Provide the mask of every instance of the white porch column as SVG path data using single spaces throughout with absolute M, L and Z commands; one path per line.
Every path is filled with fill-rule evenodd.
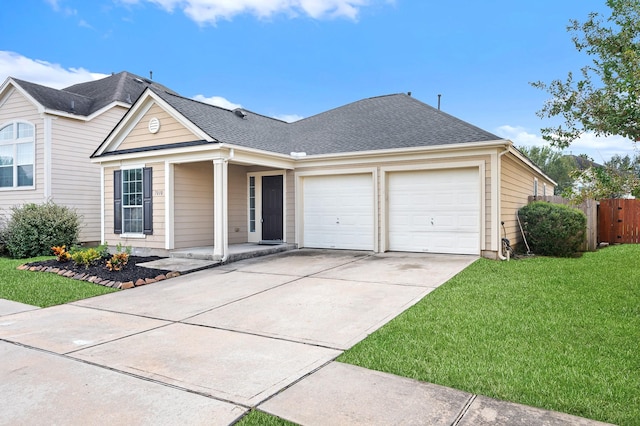
M 215 159 L 213 162 L 214 168 L 213 172 L 214 186 L 214 246 L 213 258 L 219 260 L 226 260 L 228 253 L 228 184 L 228 163 L 226 159 Z

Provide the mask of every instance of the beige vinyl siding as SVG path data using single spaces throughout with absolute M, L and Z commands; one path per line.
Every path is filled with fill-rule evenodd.
M 147 163 L 144 167 L 151 167 L 153 176 L 152 190 L 153 210 L 153 234 L 142 237 L 124 237 L 114 233 L 114 224 L 113 171 L 121 169 L 118 167 L 106 167 L 104 173 L 105 189 L 105 209 L 104 213 L 105 221 L 105 239 L 111 247 L 120 243 L 124 246 L 131 246 L 138 249 L 164 250 L 165 246 L 165 201 L 166 191 L 164 187 L 165 175 L 165 170 L 164 163 Z M 136 250 L 137 253 L 144 253 L 144 250 Z
M 134 127 L 123 142 L 117 148 L 117 150 L 133 149 L 182 142 L 188 142 L 200 139 L 159 106 L 155 103 Z M 160 120 L 160 128 L 158 132 L 154 134 L 149 132 L 148 128 L 149 120 L 154 117 Z
M 35 152 L 34 179 L 35 189 L 4 189 L 0 189 L 0 214 L 4 214 L 10 212 L 10 208 L 28 203 L 41 203 L 46 201 L 44 190 L 45 175 L 44 174 L 44 121 L 41 115 L 33 104 L 17 90 L 13 90 L 2 103 L 2 99 L 0 99 L 0 127 L 15 121 L 25 121 L 35 126 Z
M 455 156 L 455 157 L 399 161 L 390 161 L 375 163 L 362 163 L 355 166 L 351 165 L 332 167 L 328 170 L 329 175 L 333 171 L 346 170 L 358 168 L 376 168 L 378 176 L 378 201 L 377 210 L 379 219 L 387 216 L 382 211 L 383 203 L 380 201 L 386 198 L 386 194 L 382 193 L 382 167 L 388 167 L 403 166 L 420 168 L 426 166 L 448 167 L 447 164 L 463 162 L 480 162 L 484 163 L 485 173 L 483 180 L 485 184 L 483 196 L 485 201 L 484 216 L 484 224 L 485 230 L 483 251 L 491 249 L 491 236 L 494 231 L 493 226 L 491 211 L 493 201 L 491 194 L 492 190 L 491 183 L 491 154 L 481 155 Z M 383 234 L 387 228 L 387 224 L 379 220 L 378 223 L 378 241 L 381 241 Z M 326 170 L 324 167 L 298 167 L 295 172 L 319 171 Z
M 54 202 L 74 208 L 82 217 L 82 223 L 80 235 L 80 241 L 87 242 L 100 242 L 100 165 L 91 163 L 90 156 L 127 111 L 124 107 L 116 106 L 89 121 L 74 120 L 63 117 L 58 117 L 52 120 L 51 181 L 52 198 Z
M 248 222 L 247 214 L 248 206 L 247 168 L 242 166 L 230 164 L 228 167 L 228 228 L 229 244 L 237 244 L 247 242 L 248 236 L 248 232 L 247 228 Z
M 208 161 L 194 163 L 176 164 L 174 168 L 174 241 L 176 249 L 183 248 L 205 246 L 212 246 L 214 237 L 214 197 L 213 162 Z
M 507 237 L 513 245 L 522 240 L 516 217 L 517 211 L 522 207 L 528 203 L 528 197 L 533 195 L 534 187 L 534 179 L 538 178 L 538 193 L 542 196 L 543 184 L 547 184 L 547 194 L 553 194 L 554 186 L 551 182 L 522 162 L 522 161 L 511 154 L 507 154 L 502 157 L 501 170 L 501 193 L 500 220 L 505 222 L 506 233 Z M 503 233 L 501 229 L 501 237 Z

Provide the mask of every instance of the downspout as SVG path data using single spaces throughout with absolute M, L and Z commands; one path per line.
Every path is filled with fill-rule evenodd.
M 497 186 L 498 192 L 497 190 L 498 199 L 496 200 L 498 204 L 498 214 L 497 223 L 499 224 L 502 222 L 500 213 L 501 209 L 501 174 L 501 157 L 510 151 L 510 147 L 508 145 L 505 150 L 498 154 L 497 162 L 498 176 Z M 502 239 L 500 236 L 500 226 L 497 226 L 499 237 L 499 244 L 498 255 L 499 259 L 504 261 L 509 259 L 503 255 L 502 250 Z

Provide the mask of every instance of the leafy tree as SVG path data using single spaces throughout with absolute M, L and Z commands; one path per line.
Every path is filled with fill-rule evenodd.
M 621 198 L 630 196 L 640 197 L 640 157 L 636 155 L 632 158 L 628 155 L 622 157 L 619 155 L 614 155 L 604 166 L 594 165 L 582 170 L 577 170 L 571 174 L 578 184 L 566 190 L 564 195 L 576 202 L 581 202 L 589 198 L 597 200 L 611 198 Z
M 637 153 L 634 157 L 630 157 L 628 154 L 623 157 L 616 153 L 609 161 L 605 162 L 605 166 L 618 171 L 622 173 L 633 174 L 640 177 L 640 157 Z
M 611 10 L 611 15 L 605 19 L 600 13 L 591 13 L 588 20 L 583 23 L 572 20 L 567 28 L 573 35 L 572 39 L 577 51 L 583 51 L 593 59 L 592 64 L 582 68 L 577 79 L 570 71 L 566 80 L 555 80 L 548 84 L 539 81 L 530 84 L 535 87 L 546 91 L 552 96 L 537 114 L 542 118 L 561 117 L 564 121 L 563 125 L 541 129 L 544 139 L 550 141 L 552 145 L 561 148 L 567 147 L 584 132 L 593 132 L 599 136 L 619 135 L 637 142 L 640 138 L 640 0 L 607 0 L 606 4 Z
M 571 172 L 576 169 L 576 163 L 573 157 L 563 155 L 562 152 L 549 146 L 542 147 L 518 147 L 518 149 L 537 165 L 540 169 L 558 184 L 555 189 L 555 195 L 559 195 L 572 186 L 574 181 Z

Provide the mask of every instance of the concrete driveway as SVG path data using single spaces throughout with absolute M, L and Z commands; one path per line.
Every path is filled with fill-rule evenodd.
M 380 254 L 346 251 L 299 250 L 248 260 L 141 287 L 51 308 L 31 310 L 23 306 L 6 306 L 6 316 L 0 311 L 0 424 L 46 423 L 75 424 L 232 424 L 254 406 L 305 424 L 325 424 L 329 410 L 335 423 L 385 423 L 397 416 L 424 424 L 450 424 L 464 413 L 485 415 L 488 403 L 469 394 L 332 362 L 337 356 L 429 293 L 474 261 L 476 257 L 421 254 Z M 368 406 L 374 397 L 387 402 L 379 404 L 379 414 L 369 406 L 360 407 L 343 401 L 369 394 Z M 516 417 L 521 415 L 521 409 L 512 407 Z M 334 387 L 346 391 L 342 398 Z M 412 413 L 406 412 L 407 407 L 418 407 Z

